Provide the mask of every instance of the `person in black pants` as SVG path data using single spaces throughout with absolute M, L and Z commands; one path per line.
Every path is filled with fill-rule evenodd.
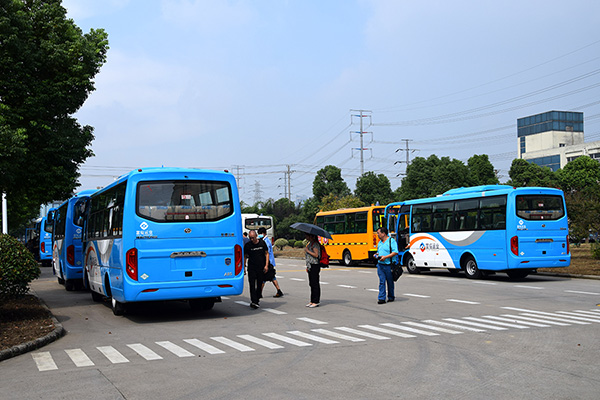
M 265 274 L 268 270 L 268 263 L 269 259 L 268 254 L 268 248 L 263 240 L 259 240 L 256 231 L 251 230 L 248 235 L 250 240 L 244 247 L 244 255 L 247 262 L 247 269 L 251 302 L 250 307 L 254 309 L 259 308 L 259 298 L 262 288 L 264 272 Z
M 305 248 L 306 268 L 309 280 L 309 285 L 311 290 L 310 301 L 306 306 L 312 308 L 318 307 L 320 303 L 320 295 L 321 293 L 319 280 L 320 270 L 321 269 L 319 261 L 320 255 L 320 247 L 317 235 L 306 234 L 306 238 L 308 242 Z

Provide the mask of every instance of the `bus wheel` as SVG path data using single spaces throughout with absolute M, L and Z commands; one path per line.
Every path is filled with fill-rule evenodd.
M 74 291 L 76 288 L 75 280 L 70 279 L 66 279 L 68 280 L 65 280 L 65 289 L 68 291 Z
M 349 250 L 344 250 L 343 254 L 343 258 L 342 260 L 344 265 L 349 266 L 353 264 L 353 262 L 351 254 Z
M 118 301 L 113 297 L 112 299 L 111 297 L 111 302 L 112 310 L 114 315 L 119 316 L 123 315 L 125 312 L 125 304 Z
M 467 277 L 471 279 L 480 279 L 483 275 L 481 271 L 479 269 L 475 260 L 472 256 L 469 256 L 465 258 L 463 267 L 465 271 Z
M 200 299 L 190 299 L 189 302 L 190 308 L 194 311 L 207 311 L 212 309 L 215 303 L 215 299 L 211 298 L 204 298 Z
M 420 274 L 421 270 L 417 267 L 412 256 L 409 255 L 406 260 L 406 265 L 407 271 L 411 274 Z
M 530 272 L 530 270 L 524 269 L 519 269 L 517 270 L 510 270 L 506 271 L 507 274 L 509 278 L 514 279 L 522 279 L 528 276 Z

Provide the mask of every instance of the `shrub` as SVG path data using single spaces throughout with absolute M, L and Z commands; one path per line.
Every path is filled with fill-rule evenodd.
M 296 242 L 294 239 L 289 239 L 288 242 L 288 246 L 293 247 L 294 247 L 294 246 Z
M 29 290 L 29 283 L 40 276 L 40 269 L 31 252 L 27 250 L 25 246 L 11 236 L 4 234 L 0 234 L 0 298 L 16 297 L 26 294 Z
M 283 238 L 280 238 L 276 240 L 275 239 L 274 246 L 280 250 L 283 250 L 283 246 L 284 247 L 289 244 L 287 240 Z
M 303 242 L 303 241 L 299 241 L 301 240 L 295 242 L 295 246 L 293 247 L 299 248 L 303 248 L 305 246 Z
M 600 260 L 600 244 L 598 243 L 591 243 L 590 249 L 591 251 L 592 258 Z

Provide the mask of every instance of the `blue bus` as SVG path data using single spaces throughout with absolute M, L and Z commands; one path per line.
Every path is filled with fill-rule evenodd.
M 93 301 L 101 301 L 109 297 L 114 315 L 123 315 L 128 303 L 159 300 L 187 300 L 193 310 L 209 310 L 224 296 L 241 294 L 243 290 L 243 269 L 241 211 L 236 182 L 232 173 L 195 169 L 162 168 L 135 169 L 92 195 L 87 206 L 85 237 L 86 242 L 84 284 L 90 287 Z
M 53 219 L 52 250 L 52 262 L 53 272 L 60 284 L 64 284 L 67 291 L 72 291 L 81 286 L 83 275 L 83 254 L 82 233 L 84 221 L 84 214 L 86 201 L 95 190 L 85 190 L 65 201 L 54 211 Z
M 53 224 L 55 208 L 51 208 L 48 212 L 46 216 L 42 217 L 40 221 L 36 226 L 39 236 L 39 258 L 41 262 L 43 267 L 50 267 L 52 263 L 52 240 Z
M 433 268 L 447 268 L 452 274 L 463 270 L 467 277 L 475 279 L 497 272 L 506 272 L 510 278 L 521 279 L 540 268 L 568 267 L 571 259 L 568 236 L 568 224 L 564 194 L 558 189 L 535 187 L 516 188 L 505 185 L 487 185 L 467 188 L 452 189 L 437 197 L 391 203 L 386 208 L 386 216 L 394 215 L 397 237 L 402 263 L 413 274 Z

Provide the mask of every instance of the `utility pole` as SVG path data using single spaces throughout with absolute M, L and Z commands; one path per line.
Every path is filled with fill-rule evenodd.
M 352 121 L 352 117 L 356 117 L 360 118 L 360 131 L 355 133 L 359 133 L 360 137 L 360 148 L 357 150 L 360 150 L 360 155 L 361 177 L 364 173 L 364 153 L 363 155 L 364 150 L 371 150 L 364 147 L 363 135 L 366 133 L 373 133 L 371 132 L 365 132 L 363 128 L 363 118 L 369 118 L 372 124 L 370 113 L 373 111 L 365 110 L 349 110 L 352 112 L 357 112 L 360 114 L 351 114 L 351 123 Z
M 290 202 L 292 201 L 291 198 L 292 198 L 291 191 L 291 174 L 295 172 L 295 170 L 291 170 L 291 166 L 289 165 L 287 165 L 287 170 L 286 174 L 287 178 L 287 197 Z
M 411 139 L 402 139 L 400 140 L 404 141 L 406 146 L 405 149 L 400 148 L 396 150 L 396 153 L 400 151 L 404 151 L 407 153 L 405 154 L 406 158 L 405 161 L 397 161 L 393 164 L 403 163 L 406 163 L 406 171 L 410 163 L 410 155 L 411 151 L 409 147 L 409 142 L 414 141 Z M 402 175 L 402 173 L 400 173 L 396 176 Z M 413 149 L 412 152 L 416 151 L 417 150 Z M 403 174 L 406 175 L 406 173 Z
M 233 165 L 234 175 L 235 176 L 238 188 L 238 190 L 241 194 L 243 192 L 243 188 L 242 183 L 244 171 L 244 167 L 243 167 L 239 165 Z
M 259 181 L 255 181 L 254 188 L 254 202 L 255 204 L 259 202 L 261 200 L 262 194 L 261 185 Z

